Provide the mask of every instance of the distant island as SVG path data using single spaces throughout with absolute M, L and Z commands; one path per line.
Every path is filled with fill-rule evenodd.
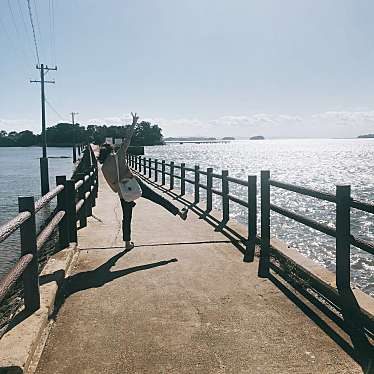
M 165 141 L 213 141 L 218 140 L 214 137 L 167 137 L 169 138 L 164 138 Z
M 356 138 L 374 138 L 374 134 L 367 134 L 365 135 L 360 135 Z
M 266 139 L 262 136 L 254 136 L 249 139 L 251 140 L 262 140 Z
M 222 140 L 235 140 L 235 138 L 233 137 L 223 137 Z

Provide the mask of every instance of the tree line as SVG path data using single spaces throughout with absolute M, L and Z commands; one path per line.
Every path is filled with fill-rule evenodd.
M 46 129 L 47 143 L 48 146 L 70 146 L 75 143 L 76 144 L 91 142 L 95 144 L 100 144 L 104 143 L 106 138 L 126 138 L 129 125 L 124 126 L 106 125 L 89 125 L 86 127 L 79 124 L 63 123 L 59 123 Z M 158 145 L 164 144 L 164 140 L 162 134 L 162 129 L 156 124 L 152 124 L 149 122 L 143 121 L 138 123 L 135 129 L 131 144 L 135 146 Z M 34 134 L 31 130 L 26 130 L 19 132 L 14 131 L 8 132 L 0 129 L 0 147 L 20 147 L 42 145 L 42 138 L 41 134 Z

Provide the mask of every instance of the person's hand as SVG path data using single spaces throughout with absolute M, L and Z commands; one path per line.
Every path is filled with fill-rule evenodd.
M 133 124 L 136 124 L 139 119 L 139 116 L 138 118 L 137 113 L 135 113 L 131 112 L 132 120 L 133 120 Z

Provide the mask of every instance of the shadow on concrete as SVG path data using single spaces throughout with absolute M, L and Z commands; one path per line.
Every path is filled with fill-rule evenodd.
M 49 319 L 55 319 L 61 307 L 66 299 L 73 294 L 84 290 L 101 287 L 106 284 L 114 280 L 132 273 L 166 265 L 170 263 L 179 261 L 176 258 L 137 266 L 125 269 L 113 271 L 109 271 L 113 267 L 120 258 L 131 250 L 125 250 L 120 252 L 109 259 L 104 263 L 95 269 L 75 274 L 66 278 L 62 288 L 60 283 L 54 306 L 53 312 Z M 41 280 L 41 282 L 47 282 L 53 279 L 53 277 L 59 276 L 57 272 L 46 278 Z
M 370 360 L 373 356 L 373 349 L 368 340 L 363 330 L 359 331 L 352 331 L 347 328 L 347 323 L 338 322 L 336 316 L 333 318 L 335 323 L 347 333 L 350 338 L 352 345 L 348 342 L 347 338 L 329 323 L 322 319 L 321 316 L 306 303 L 304 298 L 308 297 L 308 301 L 310 301 L 319 309 L 315 299 L 313 302 L 306 294 L 305 290 L 297 289 L 304 297 L 298 296 L 294 291 L 286 286 L 276 275 L 270 274 L 268 279 L 310 319 L 333 340 L 360 365 L 364 373 L 372 373 L 368 371 L 371 364 Z M 333 314 L 330 310 L 328 314 Z M 357 321 L 355 321 L 354 325 L 357 325 Z M 331 315 L 327 317 L 332 317 Z
M 232 243 L 232 241 L 228 240 L 212 240 L 208 241 L 200 241 L 190 242 L 160 243 L 155 243 L 145 244 L 135 245 L 134 248 L 152 247 L 169 246 L 191 245 L 213 244 L 226 243 Z M 91 247 L 85 248 L 86 247 L 81 247 L 78 249 L 82 251 L 85 250 L 102 250 L 109 249 L 107 250 L 114 249 L 123 248 L 123 246 L 111 246 L 107 247 Z
M 114 271 L 110 271 L 111 267 L 113 267 L 119 259 L 129 252 L 129 250 L 124 250 L 109 259 L 97 268 L 92 270 L 75 274 L 65 279 L 65 273 L 63 270 L 59 270 L 53 273 L 41 276 L 40 275 L 39 282 L 40 286 L 48 283 L 54 281 L 58 284 L 58 289 L 52 314 L 49 317 L 49 319 L 55 319 L 66 298 L 77 292 L 93 288 L 97 288 L 116 279 L 132 273 L 165 265 L 178 261 L 176 258 L 138 266 L 121 270 Z M 34 311 L 29 311 L 23 310 L 16 314 L 7 326 L 3 334 L 11 330 L 34 313 Z
M 348 354 L 362 367 L 364 373 L 374 373 L 374 349 L 366 334 L 371 332 L 366 330 L 361 318 L 362 314 L 354 294 L 351 290 L 346 291 L 338 290 L 343 303 L 340 306 L 342 317 L 333 312 L 326 304 L 314 297 L 299 285 L 287 277 L 287 275 L 278 272 L 278 277 L 270 273 L 269 280 L 304 313 L 315 323 Z M 184 197 L 152 181 L 140 174 L 137 174 L 144 180 L 151 185 L 186 206 L 198 216 L 213 227 L 215 231 L 221 232 L 225 236 L 245 255 L 246 249 L 247 239 L 233 229 L 228 226 L 228 223 L 218 219 L 194 203 L 188 200 Z M 330 321 L 326 322 L 321 317 L 321 313 L 333 321 L 344 332 L 340 335 L 337 330 Z M 291 285 L 293 289 L 287 288 L 279 279 L 283 279 Z M 315 312 L 308 304 L 309 302 L 317 308 Z M 303 296 L 301 297 L 295 293 L 295 289 Z M 259 244 L 259 239 L 257 238 L 255 243 Z

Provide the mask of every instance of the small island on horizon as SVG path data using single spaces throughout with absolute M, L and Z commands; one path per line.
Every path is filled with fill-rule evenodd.
M 265 138 L 263 136 L 260 135 L 256 136 L 250 137 L 250 140 L 264 140 Z
M 373 134 L 368 134 L 360 135 L 356 138 L 374 138 L 374 132 Z

